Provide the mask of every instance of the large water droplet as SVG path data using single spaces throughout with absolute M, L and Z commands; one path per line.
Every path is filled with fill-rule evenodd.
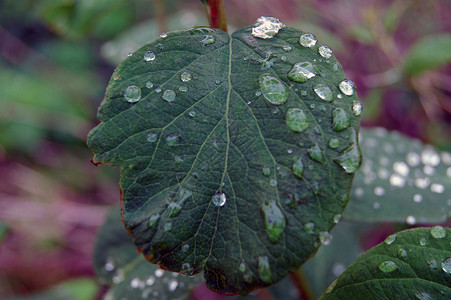
M 271 76 L 267 74 L 264 74 L 259 77 L 259 83 L 261 91 L 265 98 L 271 103 L 277 105 L 281 105 L 287 101 L 289 95 L 286 87 L 280 80 L 275 77 Z
M 316 75 L 314 68 L 314 66 L 309 62 L 297 62 L 288 73 L 288 78 L 293 81 L 301 83 L 305 82 Z
M 210 45 L 215 43 L 216 39 L 214 36 L 210 35 L 206 35 L 201 41 L 202 45 L 205 46 Z
M 259 18 L 258 18 L 252 29 L 252 35 L 257 38 L 268 39 L 273 37 L 278 33 L 281 28 L 286 27 L 286 25 L 282 23 L 279 19 L 273 17 L 263 16 Z
M 341 108 L 335 108 L 333 112 L 333 125 L 332 123 L 333 130 L 337 131 L 341 131 L 345 129 L 350 126 L 350 121 L 348 116 L 346 112 Z
M 223 193 L 217 193 L 212 197 L 212 201 L 215 206 L 221 207 L 225 205 L 227 199 L 225 194 Z
M 286 123 L 289 128 L 296 132 L 302 132 L 306 130 L 309 124 L 309 121 L 303 110 L 299 108 L 290 108 L 287 110 L 286 117 Z
M 393 235 L 388 236 L 385 240 L 384 242 L 388 245 L 393 244 L 391 243 L 395 242 L 397 235 L 395 234 L 391 234 Z
M 160 217 L 160 215 L 159 214 L 155 214 L 150 217 L 148 222 L 149 228 L 153 229 L 155 228 L 158 221 Z
M 324 156 L 321 149 L 318 144 L 316 144 L 314 145 L 308 149 L 308 154 L 310 157 L 312 159 L 320 163 L 323 163 L 324 161 Z
M 271 270 L 267 256 L 263 256 L 258 258 L 258 270 L 260 278 L 265 282 L 270 283 L 271 281 L 272 273 L 271 275 Z
M 360 149 L 357 142 L 357 135 L 354 129 L 352 129 L 351 138 L 351 145 L 346 149 L 339 154 L 334 160 L 336 162 L 344 169 L 346 173 L 353 173 L 357 171 L 360 165 L 361 161 L 361 156 Z
M 303 177 L 304 167 L 301 156 L 293 162 L 292 167 L 292 171 L 293 173 L 296 177 L 301 179 Z
M 180 75 L 180 77 L 181 81 L 187 83 L 185 82 L 189 82 L 192 78 L 192 74 L 186 71 L 184 72 Z
M 169 102 L 171 102 L 175 100 L 176 94 L 173 90 L 165 90 L 162 96 L 163 99 Z
M 316 94 L 317 94 L 320 99 L 321 97 L 321 99 L 329 102 L 333 100 L 333 94 L 331 89 L 328 85 L 324 84 L 319 84 L 314 87 L 314 90 Z
M 299 42 L 301 46 L 306 47 L 312 47 L 316 44 L 317 40 L 313 34 L 309 33 L 305 33 L 300 36 Z
M 444 227 L 440 226 L 435 226 L 431 228 L 431 234 L 434 238 L 439 239 L 445 238 L 446 236 L 446 231 Z
M 155 56 L 156 57 L 154 53 L 155 52 L 150 51 L 148 51 L 146 52 L 145 53 L 143 57 L 146 62 L 151 61 L 155 60 Z
M 442 264 L 442 270 L 447 273 L 451 273 L 451 257 L 449 257 L 443 260 L 441 266 Z
M 398 266 L 392 261 L 387 260 L 379 264 L 379 268 L 382 272 L 387 273 L 395 271 L 397 268 L 398 270 Z
M 342 93 L 348 96 L 350 96 L 354 94 L 355 83 L 351 80 L 350 79 L 346 79 L 346 80 L 341 81 L 338 86 Z
M 321 56 L 325 58 L 330 58 L 332 55 L 332 49 L 329 47 L 325 45 L 319 47 L 318 51 Z
M 278 241 L 280 237 L 283 232 L 286 225 L 286 221 L 284 216 L 282 212 L 275 201 L 264 203 L 261 207 L 264 217 L 265 228 L 270 241 L 274 243 Z
M 166 138 L 166 144 L 171 147 L 172 147 L 176 145 L 178 140 L 178 136 L 174 134 L 169 134 Z
M 124 97 L 129 103 L 133 103 L 138 102 L 141 98 L 141 90 L 138 86 L 134 85 L 132 85 L 127 87 L 124 93 Z

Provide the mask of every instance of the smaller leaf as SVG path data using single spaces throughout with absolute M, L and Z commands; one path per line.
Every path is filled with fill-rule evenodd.
M 406 56 L 404 67 L 405 71 L 410 75 L 415 76 L 425 71 L 438 68 L 451 62 L 451 34 L 438 34 L 436 35 L 426 36 L 414 44 Z
M 332 299 L 355 299 L 357 294 L 360 299 L 451 299 L 451 251 L 450 247 L 451 237 L 451 230 L 438 226 L 431 228 L 419 228 L 403 231 L 388 237 L 385 241 L 368 251 L 360 257 L 342 274 L 331 284 L 321 298 L 325 300 Z

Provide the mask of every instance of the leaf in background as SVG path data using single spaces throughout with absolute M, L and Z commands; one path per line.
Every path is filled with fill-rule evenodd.
M 446 65 L 451 62 L 451 45 L 451 34 L 438 34 L 436 35 L 426 36 L 415 43 L 410 49 L 406 56 L 404 64 L 404 68 L 407 73 L 413 76 L 417 75 L 425 71 L 435 69 Z
M 122 299 L 125 297 L 129 299 L 185 299 L 189 294 L 192 288 L 202 283 L 203 279 L 201 275 L 190 277 L 167 271 L 160 269 L 158 265 L 152 265 L 147 262 L 142 255 L 136 254 L 136 249 L 127 233 L 121 220 L 120 211 L 119 207 L 115 207 L 108 216 L 106 221 L 99 231 L 94 251 L 94 266 L 99 279 L 103 282 L 112 285 L 107 294 L 106 299 Z
M 429 145 L 423 145 L 420 141 L 405 137 L 396 132 L 388 132 L 382 128 L 362 129 L 360 135 L 361 148 L 364 156 L 362 166 L 357 172 L 355 178 L 351 195 L 351 200 L 345 211 L 345 219 L 349 220 L 371 222 L 406 222 L 410 224 L 419 223 L 437 223 L 445 221 L 450 215 L 451 209 L 449 194 L 451 187 L 451 154 L 446 152 L 439 152 Z
M 451 230 L 438 226 L 431 228 L 418 228 L 404 231 L 391 235 L 382 243 L 371 249 L 360 257 L 342 274 L 330 286 L 320 299 L 416 299 L 451 299 Z
M 170 33 L 142 47 L 125 60 L 114 72 L 98 114 L 101 124 L 89 133 L 88 144 L 95 154 L 94 161 L 120 166 L 124 221 L 137 246 L 149 260 L 171 270 L 191 275 L 203 271 L 207 284 L 211 289 L 224 293 L 246 293 L 280 280 L 310 257 L 327 237 L 334 224 L 333 217 L 342 212 L 347 202 L 354 172 L 360 164 L 357 136 L 360 108 L 352 81 L 348 80 L 329 48 L 318 43 L 313 35 L 286 27 L 277 32 L 283 25 L 274 18 L 265 17 L 262 24 L 236 31 L 231 37 L 224 32 L 204 27 Z

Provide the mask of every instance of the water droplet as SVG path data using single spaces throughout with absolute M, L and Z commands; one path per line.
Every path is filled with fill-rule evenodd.
M 106 262 L 105 263 L 104 267 L 107 272 L 109 272 L 113 271 L 115 267 L 114 262 L 112 259 L 113 258 L 107 258 Z
M 351 80 L 348 79 L 341 81 L 338 86 L 341 92 L 346 95 L 349 96 L 353 95 L 354 93 L 355 83 Z
M 169 291 L 173 292 L 174 291 L 175 291 L 178 286 L 178 282 L 176 280 L 172 280 L 168 283 L 168 287 Z
M 284 47 L 283 45 L 283 50 L 286 52 L 288 52 L 292 50 L 292 47 L 289 45 L 285 45 Z
M 271 184 L 269 185 L 273 187 L 277 186 L 277 180 L 272 178 L 271 178 L 269 182 Z
M 151 276 L 148 277 L 146 281 L 146 285 L 148 286 L 152 286 L 155 282 L 155 277 L 151 275 Z
M 336 162 L 344 169 L 346 173 L 353 173 L 357 171 L 360 165 L 361 161 L 361 156 L 360 149 L 357 142 L 357 135 L 354 129 L 352 129 L 351 138 L 351 145 L 346 149 L 341 152 L 334 160 Z
M 395 242 L 397 235 L 395 234 L 391 234 L 393 235 L 388 236 L 385 240 L 384 242 L 388 245 L 393 244 L 391 243 Z
M 180 212 L 182 207 L 178 203 L 170 202 L 167 208 L 169 215 L 169 217 L 173 217 L 177 216 Z
M 178 136 L 174 134 L 169 134 L 166 138 L 166 144 L 171 147 L 172 147 L 176 145 L 178 140 Z
M 416 298 L 420 300 L 431 300 L 433 299 L 430 295 L 425 292 L 416 292 L 415 295 Z
M 217 193 L 212 197 L 212 201 L 214 205 L 220 207 L 224 206 L 227 200 L 226 195 L 223 193 Z
M 423 198 L 421 194 L 415 194 L 413 197 L 414 202 L 419 203 L 423 200 Z
M 173 90 L 165 90 L 162 96 L 163 99 L 169 102 L 171 102 L 175 100 L 176 94 Z
M 380 208 L 380 203 L 378 202 L 374 202 L 373 204 L 373 208 L 377 210 L 378 209 Z
M 185 82 L 190 82 L 188 81 L 192 80 L 192 74 L 186 71 L 184 72 L 180 75 L 180 77 L 181 81 L 187 83 Z
M 286 102 L 288 98 L 289 94 L 284 84 L 278 79 L 275 77 L 267 75 L 269 74 L 264 74 L 259 77 L 259 83 L 261 91 L 264 97 L 271 103 L 276 105 L 280 105 Z
M 314 232 L 315 224 L 313 222 L 309 222 L 304 225 L 304 226 L 306 230 L 309 234 L 311 234 Z
M 121 283 L 124 279 L 125 278 L 125 274 L 123 270 L 122 269 L 118 269 L 112 279 L 113 283 L 117 284 Z
M 377 196 L 383 196 L 385 193 L 385 189 L 383 187 L 377 186 L 376 188 L 375 186 L 374 193 Z
M 170 223 L 167 223 L 165 224 L 163 229 L 165 230 L 163 231 L 170 231 L 172 228 L 172 223 L 168 222 Z
M 332 123 L 333 130 L 337 131 L 341 131 L 345 129 L 350 126 L 350 121 L 348 116 L 346 112 L 341 108 L 335 108 L 333 112 L 333 125 Z
M 406 160 L 409 165 L 413 167 L 418 166 L 420 164 L 421 158 L 420 160 L 420 155 L 414 152 L 409 152 L 406 157 Z
M 313 34 L 309 33 L 306 33 L 301 35 L 299 41 L 300 45 L 304 47 L 308 47 L 310 48 L 314 46 L 316 44 L 317 40 Z
M 202 45 L 205 46 L 210 45 L 215 43 L 216 39 L 214 36 L 210 35 L 206 35 L 201 41 Z
M 362 111 L 362 104 L 358 101 L 353 101 L 352 106 L 352 111 L 355 116 L 360 116 L 360 115 Z
M 397 174 L 392 174 L 390 177 L 389 181 L 392 186 L 400 187 L 404 187 L 405 183 L 405 178 Z
M 302 178 L 303 177 L 304 167 L 301 157 L 299 157 L 293 162 L 292 167 L 292 171 L 294 175 L 298 178 Z
M 146 83 L 146 87 L 150 89 L 155 85 L 150 81 L 147 81 Z
M 320 163 L 323 163 L 324 161 L 324 156 L 321 149 L 318 144 L 315 144 L 315 145 L 309 148 L 308 150 L 308 154 L 310 157 L 312 159 Z
M 132 288 L 138 288 L 140 284 L 140 279 L 138 278 L 133 278 L 130 282 L 131 289 Z
M 149 218 L 148 225 L 149 223 L 149 228 L 153 229 L 155 228 L 158 221 L 160 217 L 160 215 L 159 214 L 155 214 L 153 215 Z
M 146 62 L 151 61 L 155 60 L 155 56 L 156 57 L 154 53 L 155 52 L 150 51 L 148 51 L 146 52 L 145 53 L 143 57 Z
M 196 112 L 194 111 L 190 111 L 189 114 L 189 116 L 194 118 L 196 116 Z
M 286 117 L 286 123 L 289 128 L 296 132 L 302 132 L 306 130 L 309 124 L 309 121 L 303 110 L 299 108 L 290 108 L 287 110 Z
M 329 59 L 332 55 L 332 51 L 333 52 L 331 48 L 325 45 L 321 46 L 320 46 L 318 50 L 319 54 L 323 57 L 327 59 L 328 57 Z
M 246 266 L 244 262 L 241 262 L 239 266 L 239 271 L 244 273 L 246 270 Z
M 190 264 L 188 263 L 182 263 L 181 268 L 181 274 L 191 276 L 193 274 L 193 270 Z
M 331 89 L 328 85 L 324 84 L 319 84 L 314 87 L 314 91 L 317 95 L 317 96 L 323 100 L 330 102 L 333 100 L 333 94 Z
M 421 160 L 424 165 L 427 165 L 435 167 L 436 166 L 440 163 L 440 157 L 437 152 L 436 153 L 434 149 L 427 147 L 429 148 L 424 149 L 421 154 Z
M 423 189 L 427 188 L 427 187 L 430 183 L 430 179 L 427 177 L 423 178 L 416 178 L 415 181 L 415 186 L 421 189 Z
M 264 218 L 265 227 L 269 240 L 274 243 L 278 241 L 280 237 L 283 232 L 286 225 L 286 221 L 284 216 L 282 212 L 275 201 L 271 201 L 266 203 L 261 206 L 261 208 Z
M 189 244 L 184 244 L 182 247 L 182 252 L 187 252 L 189 249 Z
M 335 214 L 333 218 L 334 223 L 338 224 L 342 219 L 342 214 Z
M 335 149 L 333 148 L 337 148 L 340 144 L 340 143 L 339 139 L 335 138 L 331 138 L 329 141 L 329 147 Z
M 133 103 L 138 102 L 141 98 L 141 90 L 138 86 L 134 85 L 132 85 L 127 87 L 124 93 L 124 97 L 129 103 Z
M 277 56 L 272 53 L 267 52 L 266 55 L 265 59 L 259 60 L 258 62 L 261 67 L 261 70 L 267 70 L 271 68 L 274 64 L 277 59 Z
M 434 238 L 438 239 L 442 239 L 442 238 L 446 237 L 446 230 L 441 226 L 435 226 L 431 228 L 431 234 Z
M 188 90 L 189 89 L 185 86 L 180 86 L 178 89 L 178 91 L 183 92 L 187 92 Z
M 412 225 L 416 224 L 416 218 L 413 216 L 410 215 L 406 217 L 406 223 L 410 225 Z
M 395 162 L 393 165 L 393 169 L 394 171 L 402 176 L 407 176 L 409 173 L 409 168 L 406 163 L 402 162 Z
M 444 186 L 440 184 L 434 183 L 432 183 L 430 188 L 432 192 L 440 194 L 442 194 L 445 190 Z
M 154 90 L 158 93 L 159 93 L 163 90 L 159 87 L 158 87 Z
M 292 148 L 288 148 L 287 151 L 288 154 L 292 154 L 293 153 L 293 149 Z
M 265 282 L 270 283 L 271 281 L 272 273 L 271 275 L 271 270 L 267 256 L 262 256 L 264 257 L 258 257 L 258 270 L 260 278 Z
M 450 272 L 451 274 L 451 257 L 447 257 L 449 258 L 444 259 L 441 265 L 442 265 L 442 267 L 443 271 L 449 274 Z
M 327 294 L 328 294 L 333 291 L 333 290 L 337 284 L 338 283 L 338 279 L 335 279 L 328 287 L 325 292 Z
M 259 18 L 258 18 L 252 29 L 252 36 L 257 38 L 268 39 L 273 37 L 278 33 L 281 28 L 286 27 L 286 25 L 282 23 L 279 19 L 273 17 L 263 16 Z
M 320 241 L 322 244 L 327 246 L 328 245 L 331 243 L 333 238 L 331 234 L 327 231 L 323 231 L 319 233 L 319 237 Z
M 387 273 L 389 273 L 394 271 L 398 269 L 398 266 L 392 261 L 387 260 L 379 264 L 379 268 L 382 272 Z
M 265 176 L 269 177 L 271 173 L 271 171 L 269 167 L 263 167 L 262 171 Z
M 147 134 L 146 141 L 152 143 L 156 141 L 158 137 L 158 135 L 156 133 L 152 132 L 151 132 Z
M 428 244 L 428 240 L 427 242 L 426 238 L 422 237 L 424 238 L 421 238 L 419 242 L 421 246 L 427 246 Z
M 288 73 L 288 78 L 293 81 L 301 83 L 303 83 L 315 76 L 316 76 L 315 72 L 314 67 L 310 62 L 299 62 L 295 64 L 294 64 L 292 68 Z
M 162 38 L 166 38 L 168 34 L 165 32 L 164 32 L 159 35 L 161 39 Z
M 397 253 L 398 258 L 403 259 L 407 259 L 408 255 L 407 251 L 405 249 L 401 248 L 400 248 Z

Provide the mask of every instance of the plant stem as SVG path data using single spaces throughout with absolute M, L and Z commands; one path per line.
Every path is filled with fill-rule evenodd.
M 160 33 L 168 31 L 166 15 L 166 8 L 164 0 L 156 0 L 155 3 L 155 11 L 157 20 L 158 28 Z
M 210 27 L 219 29 L 224 31 L 227 32 L 227 24 L 225 11 L 224 4 L 224 0 L 202 0 L 200 1 L 204 4 L 204 8 L 206 12 L 207 17 L 209 21 Z
M 291 278 L 297 289 L 298 290 L 300 299 L 307 300 L 314 300 L 315 298 L 307 279 L 303 272 L 301 268 L 300 267 L 297 271 L 290 273 Z

